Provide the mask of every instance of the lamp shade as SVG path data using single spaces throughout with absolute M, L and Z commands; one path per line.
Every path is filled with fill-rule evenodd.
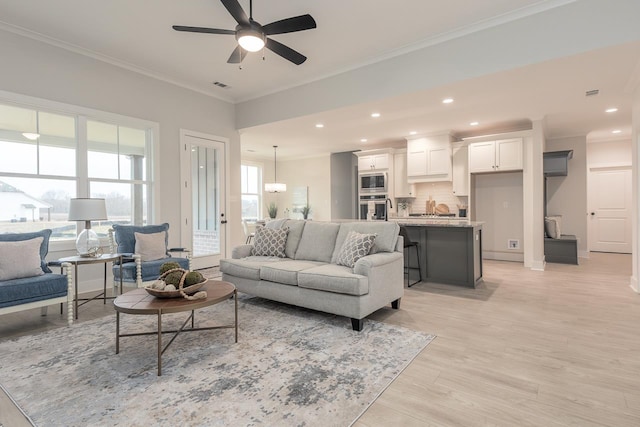
M 84 221 L 103 220 L 107 220 L 105 199 L 99 198 L 75 198 L 70 200 L 69 214 L 68 221 Z
M 76 198 L 70 200 L 69 216 L 68 221 L 85 221 L 85 228 L 81 231 L 76 240 L 76 248 L 79 255 L 85 257 L 94 257 L 99 255 L 100 251 L 100 240 L 97 234 L 91 228 L 91 221 L 96 220 L 107 220 L 105 199 L 97 198 Z

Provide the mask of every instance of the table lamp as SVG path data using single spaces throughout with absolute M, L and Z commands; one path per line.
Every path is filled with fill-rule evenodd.
M 97 256 L 100 246 L 100 241 L 98 236 L 91 228 L 91 221 L 96 220 L 107 220 L 105 199 L 99 198 L 75 198 L 70 200 L 69 216 L 68 221 L 85 221 L 85 228 L 78 236 L 76 242 L 76 246 L 78 254 L 85 257 Z

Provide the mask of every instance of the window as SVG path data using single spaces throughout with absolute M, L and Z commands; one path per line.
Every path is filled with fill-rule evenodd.
M 65 113 L 32 108 L 0 100 L 0 150 L 3 154 L 0 158 L 0 232 L 26 232 L 49 228 L 53 230 L 52 240 L 67 240 L 76 238 L 76 223 L 67 221 L 70 198 L 78 197 L 98 197 L 106 199 L 108 221 L 93 223 L 93 229 L 104 237 L 113 223 L 141 225 L 147 223 L 149 208 L 151 143 L 155 128 L 148 122 L 92 111 L 84 111 L 80 107 L 64 106 Z
M 243 220 L 255 222 L 262 217 L 261 213 L 262 185 L 262 169 L 259 165 L 245 164 L 241 164 L 241 178 L 242 218 Z

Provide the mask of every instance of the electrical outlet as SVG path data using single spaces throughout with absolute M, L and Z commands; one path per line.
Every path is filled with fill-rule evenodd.
M 519 249 L 520 248 L 519 241 L 520 240 L 514 239 L 509 239 L 508 242 L 508 249 L 513 250 Z

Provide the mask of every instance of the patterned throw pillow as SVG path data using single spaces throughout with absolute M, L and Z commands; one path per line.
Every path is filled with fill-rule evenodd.
M 285 250 L 288 232 L 289 232 L 289 228 L 272 229 L 265 227 L 257 227 L 255 232 L 254 243 L 251 254 L 258 256 L 273 256 L 283 258 L 285 257 Z
M 347 235 L 338 255 L 336 262 L 338 265 L 342 265 L 353 268 L 356 262 L 361 258 L 368 255 L 374 243 L 377 234 L 362 234 L 351 230 Z

